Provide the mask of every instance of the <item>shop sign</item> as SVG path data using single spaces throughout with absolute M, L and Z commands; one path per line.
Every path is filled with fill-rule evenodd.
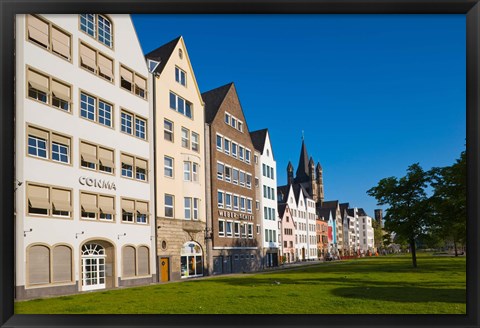
M 252 221 L 254 220 L 254 216 L 249 214 L 237 213 L 223 210 L 219 210 L 218 212 L 219 216 L 226 218 L 242 219 L 250 221 Z
M 89 177 L 85 177 L 83 176 L 79 178 L 79 183 L 82 185 L 90 186 L 91 187 L 95 187 L 103 189 L 116 190 L 116 186 L 114 182 L 107 181 L 102 179 L 97 179 Z

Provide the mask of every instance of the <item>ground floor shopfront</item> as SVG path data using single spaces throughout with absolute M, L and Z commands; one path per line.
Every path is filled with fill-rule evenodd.
M 25 284 L 16 286 L 15 299 L 26 299 L 54 295 L 60 295 L 126 286 L 146 285 L 155 282 L 155 275 L 152 274 L 150 257 L 151 248 L 145 244 L 135 245 L 131 243 L 120 245 L 111 240 L 99 237 L 82 241 L 76 247 L 70 242 L 50 244 L 43 242 L 33 242 L 25 247 Z
M 157 257 L 159 277 L 159 282 L 177 281 L 184 279 L 199 277 L 206 275 L 205 266 L 206 260 L 204 231 L 206 222 L 165 219 L 157 219 L 158 234 L 157 239 Z
M 213 264 L 212 273 L 213 275 L 259 271 L 261 268 L 261 250 L 254 248 L 237 248 L 233 249 L 221 248 L 214 248 L 211 253 L 212 253 Z
M 264 248 L 264 266 L 267 268 L 276 267 L 278 266 L 280 261 L 279 256 L 279 252 L 278 248 Z

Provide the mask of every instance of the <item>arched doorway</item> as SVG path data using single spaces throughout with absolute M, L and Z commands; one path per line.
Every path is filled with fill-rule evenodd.
M 182 246 L 180 254 L 181 258 L 181 278 L 186 278 L 203 276 L 203 252 L 201 247 L 197 242 L 189 241 Z
M 82 245 L 81 250 L 81 290 L 84 291 L 115 287 L 114 276 L 115 258 L 113 245 L 111 243 L 101 240 L 91 240 Z

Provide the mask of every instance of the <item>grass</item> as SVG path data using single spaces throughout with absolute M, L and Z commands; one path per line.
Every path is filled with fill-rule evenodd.
M 465 257 L 439 257 L 419 255 L 417 269 L 411 268 L 411 256 L 382 257 L 324 263 L 299 268 L 259 274 L 246 274 L 217 277 L 173 283 L 86 293 L 53 298 L 16 302 L 15 307 L 15 314 L 466 314 L 466 266 Z

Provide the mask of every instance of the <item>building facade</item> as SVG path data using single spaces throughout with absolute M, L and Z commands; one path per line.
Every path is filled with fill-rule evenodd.
M 249 271 L 254 271 L 261 268 L 261 222 L 254 207 L 254 203 L 258 198 L 254 184 L 255 178 L 254 149 L 249 132 L 248 127 L 234 84 L 230 83 L 221 87 L 202 93 L 205 104 L 206 139 L 208 144 L 207 165 L 207 189 L 210 199 L 207 203 L 207 212 L 208 252 L 211 257 L 209 264 L 209 273 L 216 274 Z
M 257 197 L 260 201 L 259 207 L 260 209 L 259 218 L 262 223 L 262 229 L 263 263 L 265 267 L 274 267 L 279 265 L 281 253 L 279 253 L 279 223 L 277 213 L 277 203 L 276 199 L 277 191 L 277 175 L 276 164 L 269 134 L 268 129 L 264 129 L 250 132 L 251 139 L 258 157 L 258 169 L 256 172 L 259 183 L 259 191 L 257 188 Z
M 358 214 L 359 236 L 359 240 L 360 248 L 363 253 L 368 253 L 373 254 L 376 250 L 375 251 L 374 231 L 372 225 L 373 218 L 367 215 L 363 208 L 358 208 Z
M 149 102 L 151 96 L 147 67 L 130 17 L 125 15 L 82 14 L 78 15 L 18 15 L 16 19 L 16 59 L 15 176 L 17 183 L 15 192 L 16 262 L 15 274 L 16 298 L 20 299 L 150 283 L 155 280 L 153 205 L 152 137 L 153 123 Z
M 205 245 L 206 206 L 205 189 L 205 175 L 204 104 L 201 96 L 183 37 L 179 37 L 145 55 L 149 64 L 153 81 L 153 105 L 155 113 L 156 213 L 157 239 L 156 245 L 160 282 L 203 276 L 206 262 Z
M 296 234 L 294 221 L 289 208 L 288 204 L 284 203 L 278 205 L 278 214 L 280 222 L 280 229 L 281 233 L 280 244 L 280 251 L 282 255 L 282 263 L 292 263 L 296 261 L 295 252 L 296 249 L 295 244 L 295 234 Z
M 316 222 L 317 222 L 316 226 L 317 230 L 317 242 L 318 258 L 321 259 L 325 259 L 326 254 L 328 251 L 328 225 L 327 221 L 326 221 L 321 218 L 317 216 Z

